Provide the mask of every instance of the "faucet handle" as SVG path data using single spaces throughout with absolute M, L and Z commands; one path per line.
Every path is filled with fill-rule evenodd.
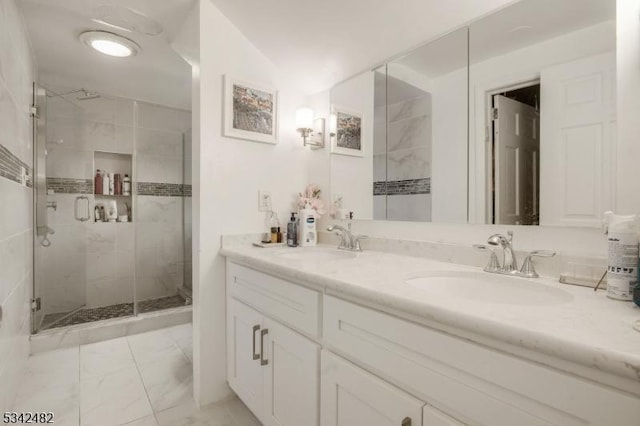
M 490 258 L 489 263 L 485 266 L 484 270 L 487 272 L 496 272 L 501 270 L 499 261 L 495 252 L 491 247 L 487 245 L 476 244 L 472 246 L 474 249 L 482 251 L 490 251 Z
M 352 237 L 352 249 L 356 251 L 362 251 L 362 249 L 359 241 L 370 238 L 366 235 L 356 235 Z
M 520 273 L 523 276 L 529 278 L 535 278 L 539 277 L 539 276 L 535 269 L 532 259 L 534 257 L 552 257 L 556 255 L 556 252 L 547 250 L 537 250 L 529 253 L 529 254 L 525 259 L 522 266 Z

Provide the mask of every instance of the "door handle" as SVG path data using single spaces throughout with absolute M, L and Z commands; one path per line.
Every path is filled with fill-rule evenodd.
M 410 426 L 412 425 L 412 421 L 411 418 L 407 417 L 402 421 L 401 426 Z
M 253 360 L 258 360 L 260 357 L 260 355 L 256 353 L 256 333 L 259 329 L 260 331 L 260 325 L 254 325 L 253 328 L 253 341 L 252 339 Z
M 268 363 L 268 359 L 264 359 L 264 338 L 267 333 L 268 335 L 268 329 L 263 329 L 265 330 L 261 330 L 261 340 L 260 347 L 261 351 L 260 356 L 260 362 L 262 366 L 267 365 Z
M 75 219 L 82 222 L 87 221 L 90 219 L 90 202 L 88 197 L 84 196 L 77 196 L 75 202 Z M 85 200 L 86 202 L 86 217 L 85 215 L 81 216 L 79 215 L 78 210 L 80 200 Z

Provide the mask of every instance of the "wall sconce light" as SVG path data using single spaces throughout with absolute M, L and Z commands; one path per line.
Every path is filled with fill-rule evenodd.
M 311 149 L 319 149 L 324 148 L 324 135 L 325 119 L 321 118 L 313 119 L 313 111 L 307 107 L 301 107 L 296 110 L 296 124 L 297 130 L 303 138 L 303 146 L 311 146 Z
M 336 137 L 337 129 L 337 116 L 335 113 L 331 113 L 330 118 L 330 137 L 332 138 Z

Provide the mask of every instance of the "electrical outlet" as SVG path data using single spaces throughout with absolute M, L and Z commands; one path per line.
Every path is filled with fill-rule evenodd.
M 259 211 L 262 212 L 267 212 L 272 211 L 272 202 L 271 195 L 270 191 L 259 190 Z

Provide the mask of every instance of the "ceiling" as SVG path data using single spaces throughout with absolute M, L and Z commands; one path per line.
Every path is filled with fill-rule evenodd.
M 467 57 L 467 33 L 463 30 L 456 31 L 412 51 L 409 55 L 397 59 L 394 63 L 402 65 L 421 75 L 433 78 L 466 66 L 468 59 L 473 64 L 484 60 L 529 46 L 568 33 L 606 21 L 616 20 L 616 0 L 522 0 L 472 23 L 469 28 L 469 57 Z M 615 38 L 613 32 L 610 37 Z
M 18 2 L 23 14 L 38 66 L 39 80 L 44 86 L 71 88 L 83 88 L 96 92 L 128 97 L 191 110 L 191 67 L 171 48 L 171 44 L 196 0 L 20 0 Z M 160 23 L 165 30 L 159 35 L 152 36 L 115 29 L 92 21 L 93 11 L 101 5 L 120 5 L 128 7 Z M 124 58 L 108 57 L 84 46 L 78 39 L 79 33 L 92 29 L 100 29 L 117 33 L 133 40 L 143 48 L 136 57 Z
M 512 1 L 502 0 L 330 0 L 211 0 L 230 21 L 260 50 L 279 68 L 286 73 L 291 81 L 306 93 L 316 93 L 405 51 Z

